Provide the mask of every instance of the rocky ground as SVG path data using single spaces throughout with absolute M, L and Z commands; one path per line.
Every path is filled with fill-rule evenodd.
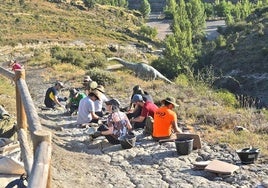
M 100 187 L 167 187 L 234 187 L 268 187 L 268 164 L 263 161 L 261 154 L 255 164 L 242 165 L 235 151 L 223 144 L 216 145 L 212 145 L 202 142 L 202 148 L 197 150 L 192 151 L 189 155 L 178 155 L 176 151 L 175 143 L 171 142 L 160 145 L 149 137 L 144 136 L 141 130 L 135 131 L 137 138 L 136 147 L 125 150 L 121 148 L 121 145 L 110 145 L 105 139 L 101 137 L 95 140 L 91 141 L 86 128 L 77 128 L 75 124 L 76 117 L 65 116 L 63 108 L 53 111 L 41 110 L 45 90 L 50 87 L 52 82 L 44 82 L 40 77 L 46 70 L 39 69 L 35 70 L 27 70 L 27 82 L 40 117 L 41 124 L 53 133 L 52 170 L 52 188 L 66 188 L 73 187 L 77 188 Z M 240 168 L 231 175 L 222 175 L 202 170 L 195 170 L 193 164 L 197 161 L 215 160 L 216 159 L 237 165 Z

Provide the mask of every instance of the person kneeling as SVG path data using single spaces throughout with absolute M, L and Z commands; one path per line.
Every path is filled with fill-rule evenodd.
M 168 97 L 162 101 L 163 105 L 158 109 L 156 111 L 154 115 L 153 132 L 152 136 L 155 141 L 158 141 L 162 139 L 175 138 L 176 135 L 172 134 L 175 133 L 183 133 L 177 125 L 177 114 L 172 110 L 176 107 L 174 106 L 179 106 L 175 103 L 175 99 L 172 97 Z
M 119 139 L 127 135 L 132 129 L 130 122 L 125 113 L 120 111 L 119 109 L 120 105 L 119 101 L 116 99 L 112 99 L 106 102 L 106 107 L 109 114 L 107 118 L 107 125 L 101 125 L 94 134 L 92 138 L 95 138 L 102 135 L 105 136 L 109 143 L 114 144 L 120 144 L 120 140 Z

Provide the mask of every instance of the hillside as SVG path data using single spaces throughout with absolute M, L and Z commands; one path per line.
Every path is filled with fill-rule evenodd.
M 2 3 L 0 8 L 1 28 L 0 27 L 1 38 L 0 43 L 3 45 L 15 45 L 19 43 L 25 44 L 30 43 L 45 42 L 66 42 L 74 40 L 80 40 L 88 44 L 100 44 L 116 42 L 137 42 L 134 36 L 136 36 L 138 27 L 143 23 L 137 12 L 129 11 L 119 8 L 97 5 L 89 10 L 65 3 L 52 3 L 42 0 L 33 0 L 31 1 L 26 1 L 22 6 L 16 1 Z
M 239 94 L 241 93 L 261 99 L 264 107 L 268 105 L 267 86 L 267 78 L 268 66 L 267 61 L 268 55 L 267 51 L 268 45 L 268 26 L 267 21 L 268 17 L 267 6 L 261 9 L 257 9 L 251 16 L 249 16 L 245 22 L 240 22 L 232 25 L 225 30 L 221 30 L 222 35 L 225 36 L 226 40 L 221 46 L 208 55 L 206 63 L 212 65 L 214 68 L 217 76 L 231 76 L 238 80 L 241 89 L 235 92 Z

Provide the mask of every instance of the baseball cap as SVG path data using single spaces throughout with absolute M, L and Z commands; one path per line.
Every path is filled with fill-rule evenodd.
M 88 82 L 93 80 L 89 77 L 91 76 L 84 76 L 84 82 Z
M 110 100 L 105 102 L 106 105 L 110 105 L 119 107 L 120 106 L 120 102 L 116 99 L 110 99 Z
M 63 82 L 58 81 L 54 84 L 57 85 L 58 85 L 62 87 L 63 88 L 64 87 Z
M 135 94 L 132 98 L 131 102 L 133 103 L 141 101 L 143 101 L 143 99 L 142 95 L 138 94 Z

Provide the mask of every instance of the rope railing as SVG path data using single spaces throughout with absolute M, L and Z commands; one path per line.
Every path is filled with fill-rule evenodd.
M 51 144 L 51 134 L 49 131 L 43 130 L 35 107 L 28 89 L 25 79 L 25 69 L 15 70 L 15 74 L 7 69 L 0 67 L 0 74 L 6 77 L 11 80 L 14 80 L 16 85 L 16 106 L 17 116 L 18 134 L 18 138 L 20 145 L 22 158 L 24 165 L 25 170 L 28 176 L 28 188 L 51 188 L 51 177 L 50 169 L 51 153 L 52 149 Z M 32 143 L 32 150 L 28 139 L 28 135 L 30 135 L 30 140 Z

